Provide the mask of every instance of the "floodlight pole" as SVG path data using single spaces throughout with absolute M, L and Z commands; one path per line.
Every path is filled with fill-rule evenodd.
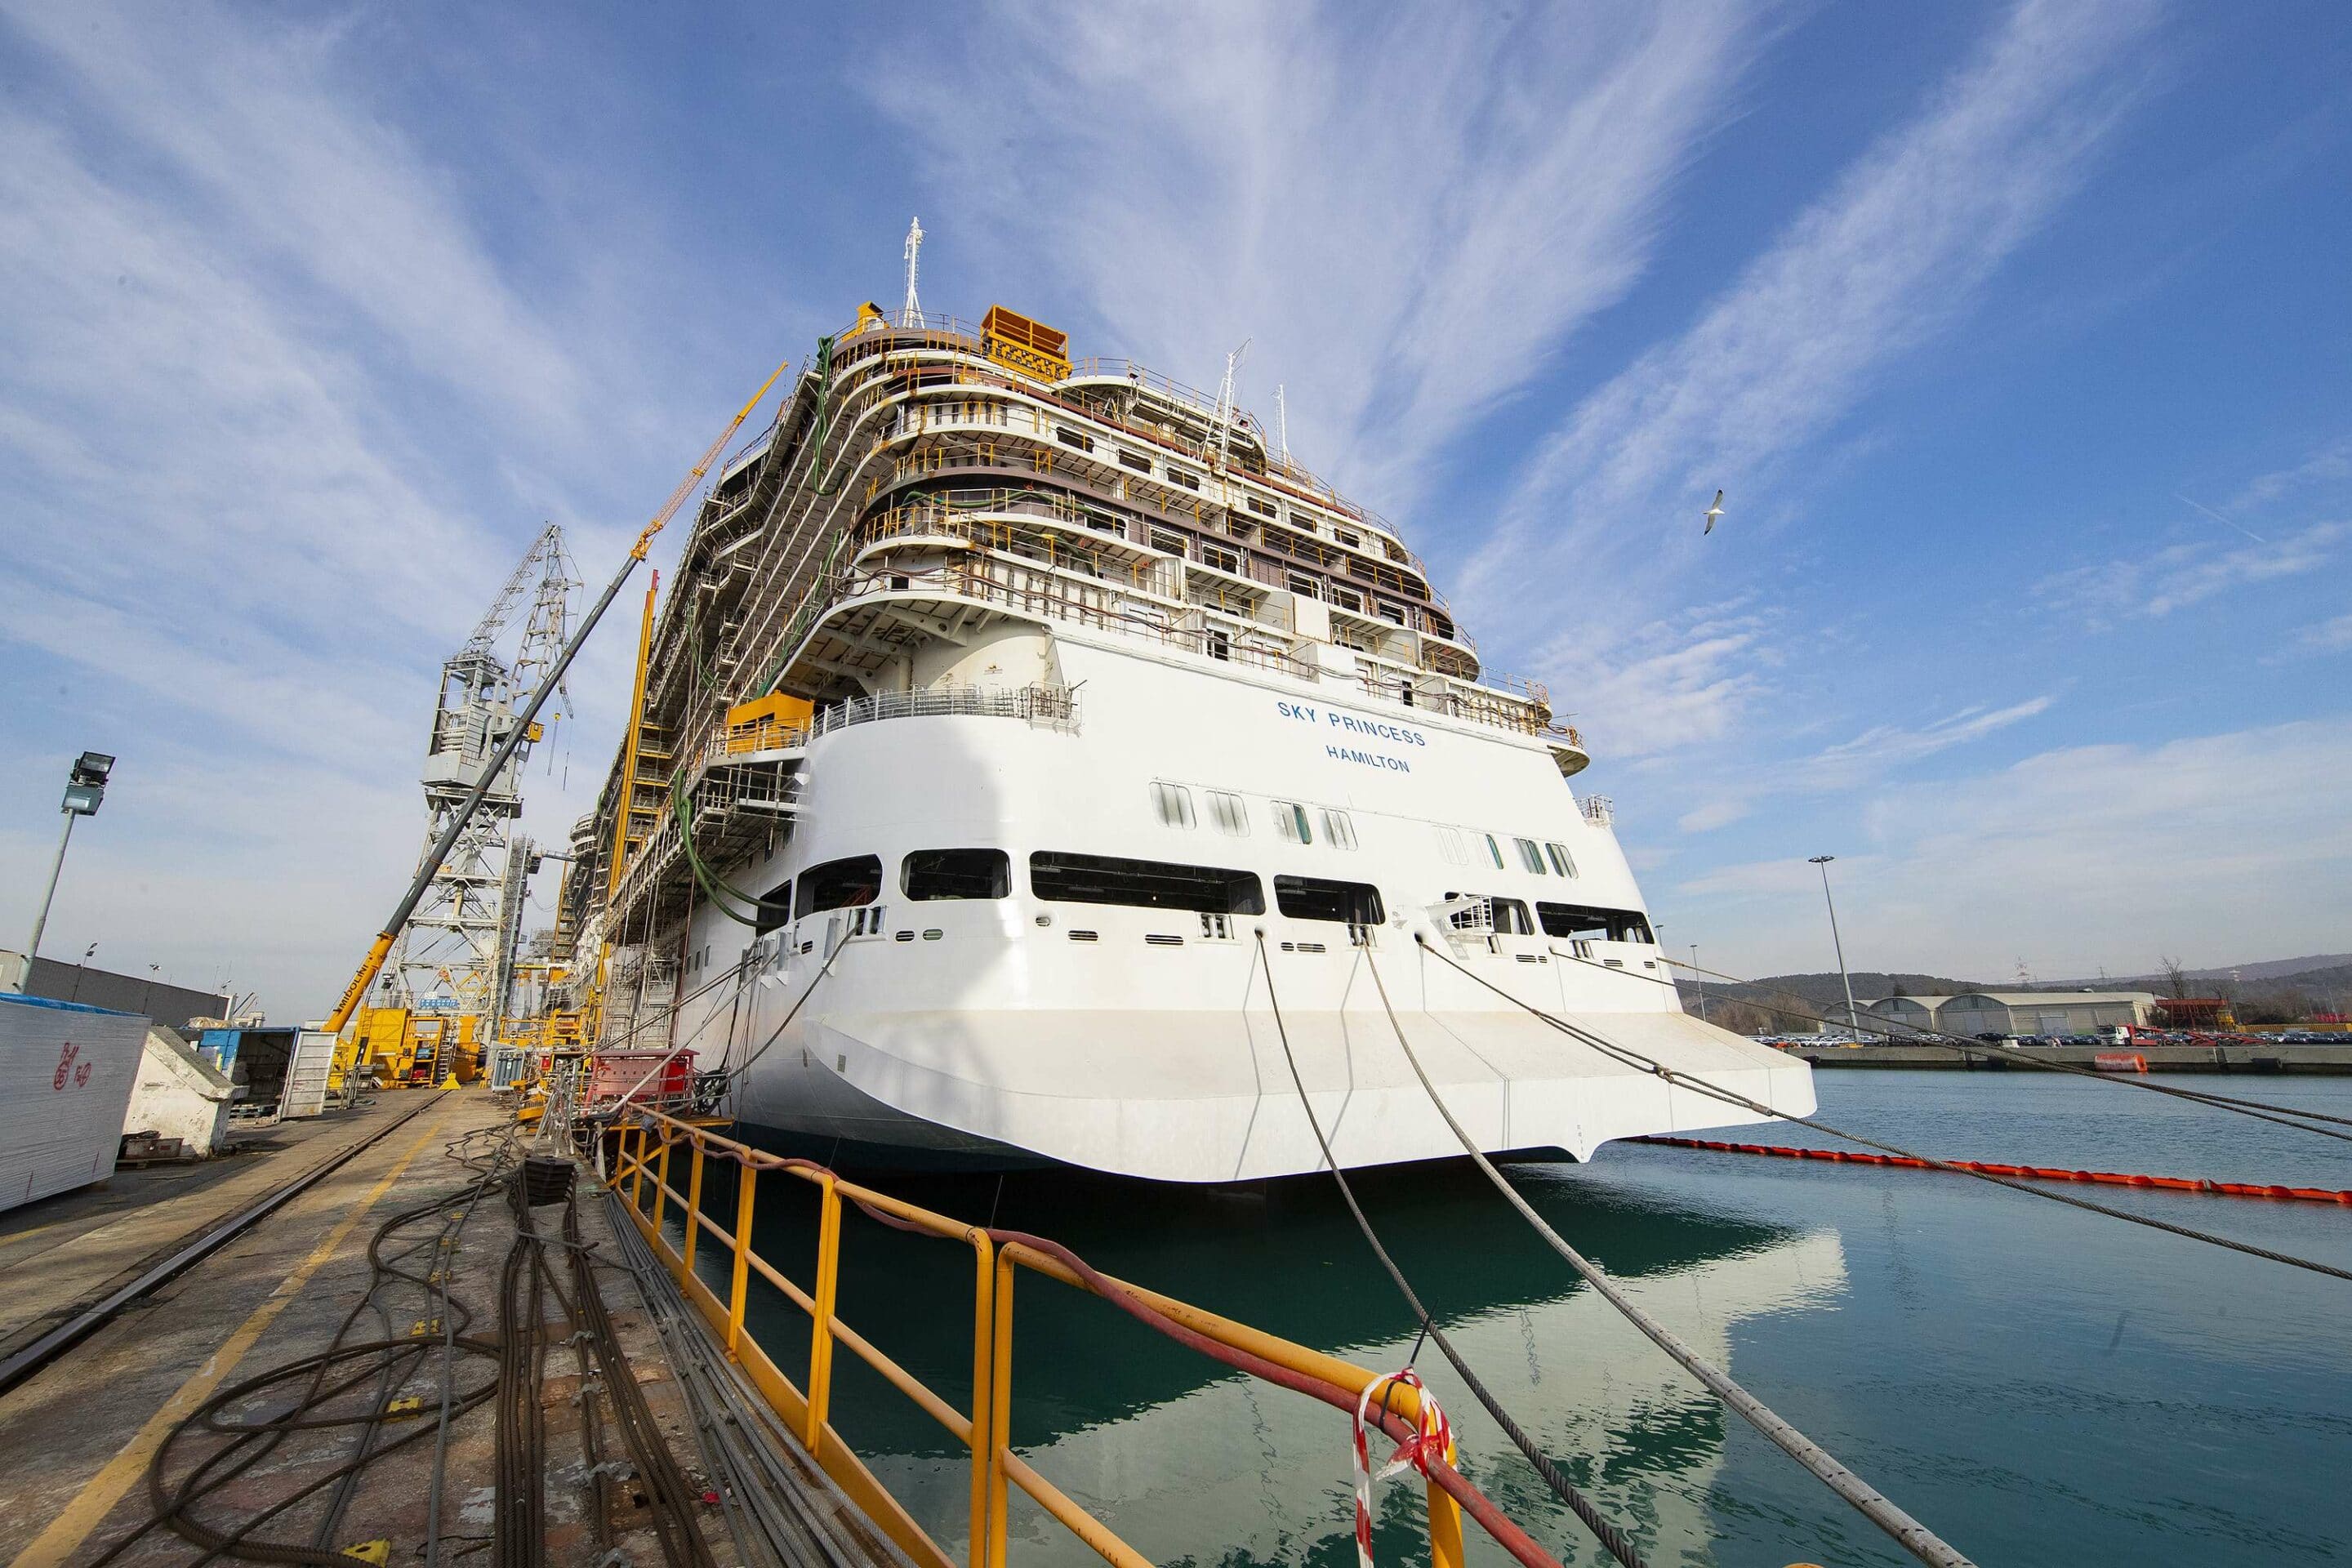
M 1858 1015 L 1853 994 L 1850 977 L 1843 956 L 1828 877 L 1827 865 L 1836 858 L 1828 854 L 1809 858 L 1809 861 L 1821 868 L 1835 952 L 1848 1008 L 1850 1031 L 1856 1041 L 1860 1039 Z
M 37 955 L 70 837 L 71 830 L 78 813 L 67 808 L 60 813 L 66 820 L 37 918 L 33 925 L 26 952 L 27 965 Z

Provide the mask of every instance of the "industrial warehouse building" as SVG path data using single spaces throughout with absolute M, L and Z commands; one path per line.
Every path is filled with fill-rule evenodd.
M 1885 1022 L 1888 1037 L 1897 1040 L 1923 1032 L 1942 1032 L 1944 1027 L 1940 1020 L 1941 1009 L 1952 997 L 1942 994 L 1896 996 L 1871 1002 L 1864 1006 L 1864 1012 Z
M 1944 1000 L 1937 1011 L 1936 1027 L 1939 1032 L 1964 1037 L 1985 1035 L 2060 1036 L 2087 1034 L 2106 1026 L 2149 1024 L 2158 998 L 2146 992 L 2006 992 L 1961 994 Z

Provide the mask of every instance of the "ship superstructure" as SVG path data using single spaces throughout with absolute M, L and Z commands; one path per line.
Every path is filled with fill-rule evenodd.
M 1345 1163 L 1433 1158 L 1455 1147 L 1396 1046 L 1400 1027 L 1486 1146 L 1589 1152 L 1604 1138 L 1725 1122 L 1727 1117 L 1544 1026 L 1535 1005 L 1792 1111 L 1812 1105 L 1803 1066 L 1684 1016 L 1601 799 L 1577 800 L 1567 783 L 1590 758 L 1538 686 L 1494 679 L 1395 529 L 1286 458 L 1225 391 L 1213 398 L 1122 361 L 1073 361 L 1063 333 L 999 306 L 975 325 L 918 311 L 867 308 L 805 366 L 771 427 L 719 468 L 664 593 L 646 605 L 639 689 L 597 814 L 576 830 L 554 956 L 573 962 L 604 1044 L 686 1044 L 732 1067 L 738 1115 L 772 1130 L 972 1159 L 1041 1158 L 1171 1180 L 1227 1180 L 1310 1170 L 1320 1163 L 1285 1059 L 1295 1062 Z

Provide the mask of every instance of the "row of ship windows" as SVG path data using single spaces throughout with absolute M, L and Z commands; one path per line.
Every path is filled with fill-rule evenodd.
M 1367 612 L 1367 596 L 1355 588 L 1313 574 L 1293 571 L 1286 573 L 1285 584 L 1293 595 L 1322 600 L 1351 614 L 1371 614 L 1401 627 L 1409 625 L 1407 612 L 1402 605 L 1374 597 Z M 1192 541 L 1171 531 L 1153 527 L 1148 534 L 1151 548 L 1241 578 L 1248 575 L 1241 552 L 1203 540 Z
M 1263 915 L 1266 909 L 1263 882 L 1255 871 L 1040 849 L 1027 858 L 1031 892 L 1039 900 L 1192 911 L 1208 916 Z M 1654 940 L 1639 911 L 1538 901 L 1531 919 L 1528 903 L 1518 899 L 1447 892 L 1447 900 L 1475 900 L 1486 906 L 1486 921 L 1475 910 L 1458 910 L 1449 919 L 1462 929 L 1488 926 L 1497 933 L 1584 938 L 1647 942 Z M 879 856 L 864 854 L 820 863 L 779 885 L 760 900 L 758 928 L 762 933 L 820 912 L 872 906 L 882 895 L 885 870 Z M 900 862 L 898 889 L 910 901 L 998 900 L 1011 896 L 1010 856 L 999 848 L 953 848 L 913 851 Z M 1276 910 L 1286 918 L 1378 927 L 1386 918 L 1384 900 L 1376 886 L 1355 881 L 1282 874 L 1273 878 Z M 878 910 L 871 921 L 861 916 L 854 933 L 881 927 Z
M 1363 534 L 1292 506 L 1286 514 L 1271 500 L 1250 493 L 1244 498 L 1248 510 L 1258 517 L 1285 521 L 1302 531 L 1327 535 L 1346 547 L 1363 549 Z M 1095 437 L 1084 431 L 1056 424 L 1055 430 L 1057 442 L 1073 449 L 1091 454 L 1097 450 Z M 1166 478 L 1172 483 L 1196 492 L 1202 489 L 1202 476 L 1171 462 L 1161 465 Z M 1148 454 L 1120 447 L 1115 453 L 1120 466 L 1148 476 L 1153 472 L 1153 461 Z
M 1339 808 L 1307 806 L 1276 798 L 1268 802 L 1276 835 L 1289 842 L 1314 844 L 1315 820 L 1319 819 L 1324 842 L 1343 849 L 1355 849 L 1359 844 L 1349 813 Z M 1492 869 L 1509 869 L 1499 837 L 1475 829 L 1440 825 L 1435 828 L 1440 854 L 1450 864 L 1467 866 L 1491 863 Z M 1570 850 L 1562 843 L 1514 837 L 1511 840 L 1520 868 L 1533 875 L 1579 876 Z M 1156 780 L 1150 784 L 1152 810 L 1162 826 L 1189 830 L 1198 826 L 1190 786 Z M 1221 834 L 1243 838 L 1250 835 L 1250 813 L 1244 796 L 1232 791 L 1203 790 L 1208 817 Z

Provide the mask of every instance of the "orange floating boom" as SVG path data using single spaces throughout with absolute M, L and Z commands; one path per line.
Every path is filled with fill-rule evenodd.
M 2352 1191 L 2242 1183 L 2222 1183 L 2200 1179 L 1950 1160 L 1941 1163 L 1969 1173 L 2013 1178 L 2087 1183 L 2242 1197 L 2332 1203 L 2352 1207 Z M 1926 1160 L 1869 1152 L 1756 1144 L 1664 1135 L 1637 1138 L 1633 1142 L 1706 1150 L 1895 1168 L 1937 1169 Z

